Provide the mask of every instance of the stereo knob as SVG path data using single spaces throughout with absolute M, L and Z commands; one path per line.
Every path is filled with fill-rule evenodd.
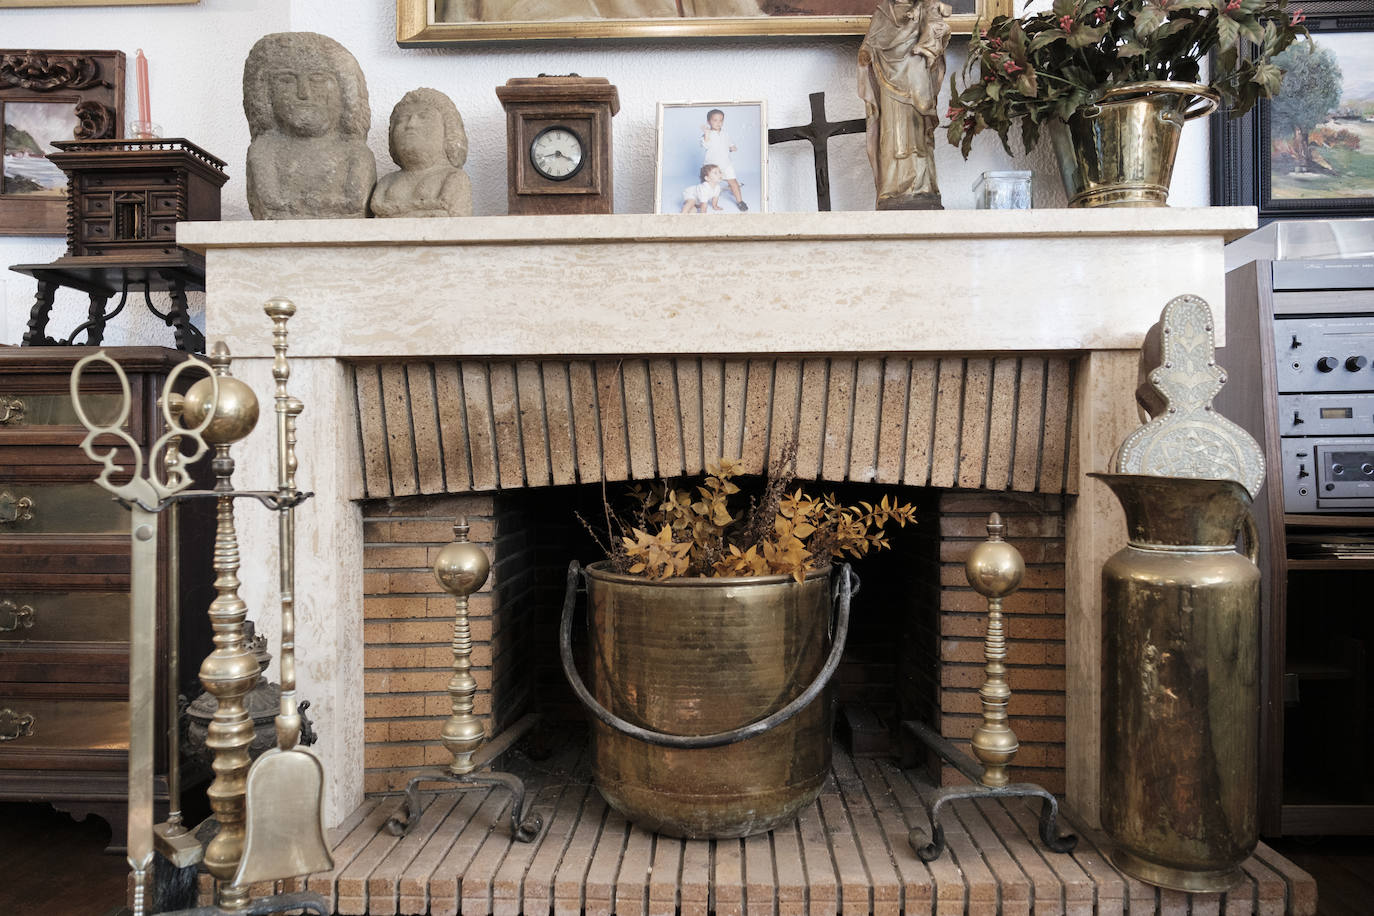
M 1334 371 L 1340 363 L 1336 358 L 1329 356 L 1323 356 L 1316 362 L 1316 368 L 1323 373 L 1328 373 Z
M 1290 345 L 1290 349 L 1295 349 L 1303 346 L 1298 337 L 1295 332 L 1292 336 Z
M 1364 368 L 1368 362 L 1365 356 L 1350 356 L 1345 361 L 1345 368 L 1351 372 L 1356 372 Z
M 1310 475 L 1305 466 L 1305 464 L 1300 464 L 1296 476 L 1300 479 L 1306 478 Z

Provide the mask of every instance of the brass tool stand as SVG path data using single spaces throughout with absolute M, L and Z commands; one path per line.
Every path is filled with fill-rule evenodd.
M 468 619 L 468 596 L 480 589 L 488 578 L 490 566 L 484 551 L 468 541 L 469 526 L 465 517 L 459 517 L 454 527 L 455 540 L 441 550 L 434 564 L 435 575 L 441 586 L 456 598 L 453 645 L 453 676 L 448 684 L 453 713 L 442 727 L 440 739 L 453 758 L 448 768 L 423 771 L 408 782 L 402 809 L 388 820 L 387 828 L 394 835 L 405 835 L 418 822 L 422 807 L 418 787 L 423 783 L 453 783 L 455 792 L 471 786 L 498 786 L 512 794 L 509 819 L 512 838 L 520 842 L 531 842 L 542 830 L 542 817 L 524 811 L 525 788 L 523 782 L 513 774 L 488 770 L 477 772 L 481 764 L 473 758 L 486 742 L 485 729 L 480 719 L 472 713 L 476 682 L 471 673 L 471 631 Z
M 973 734 L 972 745 L 977 761 L 970 759 L 937 731 L 921 722 L 906 721 L 902 727 L 976 784 L 940 788 L 933 793 L 930 811 L 932 834 L 928 843 L 922 829 L 912 829 L 908 840 L 923 862 L 936 860 L 945 850 L 945 835 L 940 819 L 945 806 L 958 799 L 1037 797 L 1043 801 L 1038 825 L 1041 839 L 1050 850 L 1066 854 L 1076 846 L 1076 835 L 1058 835 L 1058 799 L 1043 787 L 1029 783 L 1011 783 L 1007 770 L 1019 747 L 1017 738 L 1007 723 L 1006 709 L 1012 692 L 1006 681 L 1006 643 L 1002 614 L 1002 600 L 1016 591 L 1024 573 L 1024 562 L 1017 549 L 1004 540 L 1005 527 L 998 513 L 992 513 L 987 526 L 988 540 L 974 548 L 966 562 L 966 576 L 973 589 L 988 599 L 988 626 L 984 644 L 986 681 L 979 691 L 983 708 L 983 721 Z
M 235 883 L 245 844 L 246 818 L 245 792 L 254 726 L 244 701 L 259 679 L 260 665 L 245 636 L 246 604 L 238 595 L 240 559 L 233 500 L 251 497 L 275 512 L 290 509 L 314 494 L 298 492 L 235 490 L 232 481 L 235 464 L 229 448 L 252 432 L 258 418 L 258 400 L 251 389 L 228 372 L 232 357 L 223 342 L 215 344 L 208 366 L 194 359 L 181 364 L 169 376 L 163 398 L 163 415 L 169 431 L 154 444 L 152 454 L 165 465 L 163 476 L 143 475 L 143 458 L 134 447 L 134 480 L 117 488 L 109 478 L 123 469 L 115 463 L 116 451 L 98 453 L 93 446 L 98 435 L 115 436 L 128 447 L 135 444 L 121 428 L 127 419 L 128 383 L 121 368 L 102 351 L 80 361 L 73 373 L 72 392 L 81 421 L 90 432 L 82 447 L 93 460 L 106 465 L 97 481 L 133 510 L 133 630 L 131 634 L 130 683 L 131 711 L 129 857 L 134 879 L 134 916 L 144 916 L 145 888 L 155 848 L 180 868 L 199 860 L 216 881 L 216 905 L 174 911 L 163 916 L 260 916 L 297 910 L 329 916 L 330 908 L 323 898 L 313 893 L 280 894 L 251 900 L 249 883 Z M 211 767 L 216 776 L 206 792 L 217 831 L 201 851 L 186 840 L 190 835 L 176 818 L 154 829 L 151 803 L 152 719 L 139 713 L 153 707 L 152 615 L 138 610 L 150 601 L 156 557 L 147 553 L 154 548 L 158 514 L 184 499 L 214 497 L 217 507 L 213 565 L 215 596 L 209 608 L 214 648 L 201 665 L 199 679 L 218 704 L 204 743 L 215 754 Z M 109 364 L 125 388 L 125 412 L 108 425 L 96 427 L 81 409 L 78 389 L 81 369 L 93 360 Z M 189 479 L 179 459 L 163 452 L 180 439 L 192 440 L 197 449 L 188 462 L 213 446 L 212 469 L 217 480 L 212 491 L 185 490 Z M 193 365 L 211 374 L 191 385 L 184 396 L 171 393 L 176 378 Z M 283 300 L 272 300 L 266 310 L 277 324 L 279 361 L 285 344 Z

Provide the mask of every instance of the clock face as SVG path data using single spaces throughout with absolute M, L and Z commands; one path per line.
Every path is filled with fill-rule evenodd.
M 581 138 L 569 128 L 561 126 L 551 126 L 540 131 L 530 144 L 530 161 L 537 173 L 550 180 L 563 181 L 571 178 L 581 170 L 585 161 L 585 150 Z

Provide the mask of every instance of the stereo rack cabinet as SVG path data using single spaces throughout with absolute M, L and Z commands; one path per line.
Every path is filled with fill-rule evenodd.
M 68 382 L 73 365 L 92 347 L 0 347 L 0 800 L 45 801 L 79 819 L 92 812 L 111 823 L 113 849 L 124 845 L 129 713 L 130 513 L 94 482 L 99 469 L 79 447 L 86 434 L 75 413 Z M 167 585 L 172 541 L 167 520 L 159 525 L 157 688 L 157 735 L 168 735 L 176 710 L 168 708 L 169 679 L 176 677 L 179 692 L 197 695 L 196 671 L 211 647 L 205 611 L 212 596 L 210 562 L 213 512 L 208 500 L 193 500 L 179 510 L 179 600 L 174 602 Z M 167 348 L 105 348 L 129 375 L 132 402 L 126 430 L 146 453 L 162 429 L 156 402 L 167 372 L 187 355 Z M 95 366 L 83 376 L 83 402 L 93 422 L 108 422 L 118 415 L 120 392 L 116 376 Z M 167 806 L 167 750 L 160 741 L 155 769 L 157 806 Z M 168 634 L 179 628 L 180 673 L 174 675 Z M 180 628 L 169 627 L 172 607 L 180 606 Z M 203 486 L 208 460 L 197 465 L 197 486 Z

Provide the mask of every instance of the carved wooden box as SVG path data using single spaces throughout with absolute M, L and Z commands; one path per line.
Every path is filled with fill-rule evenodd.
M 220 188 L 227 179 L 224 162 L 185 139 L 61 141 L 53 144 L 61 150 L 48 157 L 69 175 L 66 257 L 111 257 L 133 266 L 141 256 L 165 256 L 175 252 L 175 226 L 178 221 L 220 219 Z

